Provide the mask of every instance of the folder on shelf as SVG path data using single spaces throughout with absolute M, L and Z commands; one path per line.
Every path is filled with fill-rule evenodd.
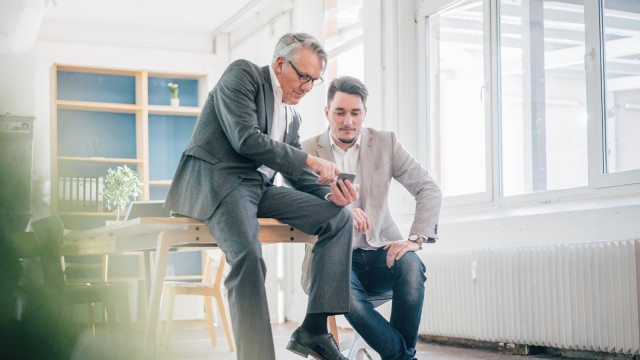
M 97 208 L 97 178 L 93 177 L 89 178 L 90 182 L 90 202 L 89 207 L 90 211 L 99 211 L 101 210 Z
M 105 210 L 104 197 L 104 178 L 102 177 L 98 177 L 97 180 L 97 212 L 101 212 Z
M 57 197 L 58 203 L 58 209 L 60 210 L 64 210 L 65 202 L 65 191 L 64 193 L 65 185 L 65 178 L 63 177 L 59 177 L 58 182 L 58 199 Z
M 72 194 L 71 183 L 71 178 L 69 177 L 65 177 L 65 183 L 64 187 L 65 191 L 64 196 L 64 202 L 65 206 L 64 207 L 65 211 L 70 211 L 71 209 Z
M 80 178 L 76 178 L 77 186 L 77 197 L 75 209 L 77 211 L 84 211 L 85 193 L 85 182 L 83 177 L 78 177 Z

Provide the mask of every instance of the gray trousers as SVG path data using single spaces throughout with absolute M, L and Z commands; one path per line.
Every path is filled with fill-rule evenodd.
M 307 313 L 345 313 L 349 311 L 349 283 L 351 267 L 351 257 L 352 219 L 349 210 L 313 195 L 289 188 L 273 186 L 257 171 L 255 177 L 247 178 L 223 200 L 210 218 L 204 221 L 231 265 L 231 270 L 225 281 L 225 285 L 228 290 L 231 317 L 237 349 L 237 358 L 243 360 L 276 360 L 266 295 L 264 285 L 266 270 L 258 237 L 259 226 L 257 218 L 275 218 L 309 234 L 319 235 L 314 250 L 314 256 L 311 268 L 311 283 Z

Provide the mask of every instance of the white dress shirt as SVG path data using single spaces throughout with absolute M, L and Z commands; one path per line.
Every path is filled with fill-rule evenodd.
M 274 109 L 273 120 L 268 134 L 274 141 L 283 142 L 286 129 L 290 120 L 291 112 L 286 109 L 289 105 L 286 105 L 283 101 L 283 92 L 272 66 L 269 66 L 269 68 L 272 86 L 274 93 Z M 275 171 L 264 165 L 263 165 L 257 170 L 262 173 L 269 179 L 271 179 L 275 173 Z
M 335 142 L 333 138 L 329 136 L 332 149 L 336 166 L 344 172 L 349 173 L 356 174 L 355 182 L 358 183 L 360 174 L 359 175 L 360 163 L 360 152 L 361 136 L 359 135 L 354 144 L 345 151 L 340 148 Z M 358 249 L 373 250 L 374 248 L 367 243 L 365 234 L 354 230 L 352 242 L 352 249 Z M 350 208 L 361 208 L 360 193 L 358 199 L 349 205 L 347 206 Z

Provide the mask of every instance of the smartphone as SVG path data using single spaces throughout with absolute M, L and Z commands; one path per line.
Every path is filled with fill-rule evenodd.
M 342 179 L 344 180 L 348 179 L 352 184 L 354 184 L 355 176 L 357 175 L 343 172 L 338 175 L 338 180 Z

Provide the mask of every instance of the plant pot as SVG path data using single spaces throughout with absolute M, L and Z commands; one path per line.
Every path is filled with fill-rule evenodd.
M 178 107 L 180 106 L 180 102 L 179 98 L 171 98 L 170 101 L 170 105 L 173 107 Z

